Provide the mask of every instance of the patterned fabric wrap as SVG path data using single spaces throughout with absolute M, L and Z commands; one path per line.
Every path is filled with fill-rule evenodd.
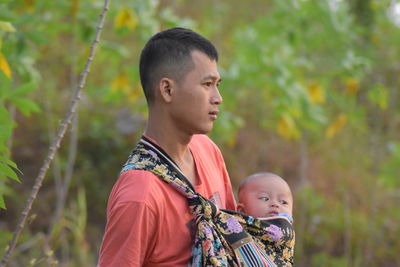
M 291 224 L 285 217 L 277 217 L 270 220 L 260 220 L 251 216 L 228 210 L 220 210 L 210 201 L 197 193 L 170 157 L 159 147 L 143 136 L 123 167 L 121 173 L 130 170 L 145 170 L 151 172 L 176 189 L 188 199 L 189 206 L 194 216 L 197 227 L 194 245 L 192 253 L 192 266 L 198 267 L 203 266 L 247 266 L 251 267 L 264 266 L 293 266 L 294 238 L 294 231 Z

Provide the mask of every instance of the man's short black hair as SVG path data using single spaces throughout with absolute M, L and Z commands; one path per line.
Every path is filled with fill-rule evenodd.
M 179 82 L 193 67 L 193 63 L 191 60 L 191 51 L 196 50 L 204 53 L 212 60 L 218 61 L 218 52 L 211 42 L 199 34 L 189 29 L 181 28 L 176 27 L 162 31 L 154 35 L 147 43 L 141 52 L 140 61 L 140 76 L 141 82 L 148 104 L 152 102 L 154 98 L 154 88 L 161 78 L 166 77 L 173 79 Z

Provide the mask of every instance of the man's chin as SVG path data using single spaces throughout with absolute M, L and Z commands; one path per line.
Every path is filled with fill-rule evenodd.
M 194 134 L 206 134 L 210 133 L 213 128 L 212 126 L 209 128 L 197 129 Z

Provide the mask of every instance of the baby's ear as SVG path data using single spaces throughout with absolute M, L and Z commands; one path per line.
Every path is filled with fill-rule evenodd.
M 237 211 L 243 213 L 244 213 L 245 210 L 244 205 L 243 203 L 238 203 L 237 207 Z

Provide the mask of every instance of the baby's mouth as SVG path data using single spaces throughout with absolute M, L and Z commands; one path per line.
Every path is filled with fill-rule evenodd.
M 271 213 L 270 211 L 268 215 L 271 216 L 275 216 L 279 214 L 277 211 L 271 211 Z

